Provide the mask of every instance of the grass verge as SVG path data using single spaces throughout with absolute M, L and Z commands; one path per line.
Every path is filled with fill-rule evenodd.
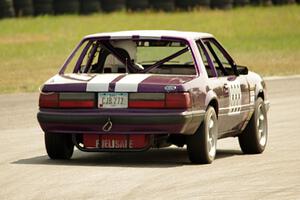
M 10 19 L 0 20 L 0 93 L 23 92 L 33 92 L 48 78 L 58 72 L 61 65 L 74 47 L 84 35 L 97 32 L 138 29 L 165 29 L 209 32 L 215 35 L 233 56 L 238 64 L 249 66 L 250 70 L 255 71 L 265 76 L 280 75 L 289 75 L 300 74 L 300 6 L 293 5 L 278 7 L 254 7 L 238 8 L 230 11 L 212 10 L 200 10 L 191 12 L 157 13 L 150 12 L 142 13 L 123 13 L 101 14 L 89 16 L 48 16 L 33 18 Z

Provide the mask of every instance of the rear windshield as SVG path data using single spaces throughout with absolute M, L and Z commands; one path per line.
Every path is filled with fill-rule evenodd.
M 66 63 L 68 71 L 71 71 L 75 73 L 139 73 L 165 74 L 188 75 L 196 75 L 195 65 L 191 53 L 189 45 L 184 42 L 176 41 L 143 40 L 135 41 L 137 40 L 112 40 L 108 41 L 98 40 L 88 40 L 82 43 L 82 44 Z

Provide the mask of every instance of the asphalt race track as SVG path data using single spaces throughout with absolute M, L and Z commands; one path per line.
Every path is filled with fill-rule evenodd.
M 269 98 L 271 102 L 271 109 L 269 113 L 269 139 L 266 151 L 260 155 L 242 155 L 236 138 L 219 140 L 217 157 L 213 165 L 191 165 L 188 160 L 186 150 L 177 148 L 156 149 L 143 153 L 85 153 L 76 151 L 71 161 L 53 161 L 48 158 L 44 148 L 43 135 L 36 120 L 38 94 L 22 94 L 0 95 L 0 145 L 0 199 L 122 199 L 126 200 L 133 199 L 232 199 L 294 200 L 300 199 L 300 78 L 293 78 L 268 80 L 267 85 L 269 89 Z

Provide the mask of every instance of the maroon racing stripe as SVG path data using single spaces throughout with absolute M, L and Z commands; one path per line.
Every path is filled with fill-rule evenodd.
M 108 91 L 110 92 L 114 92 L 115 90 L 116 83 L 127 75 L 124 75 L 126 74 L 122 75 L 121 75 L 113 80 L 109 85 L 109 87 Z

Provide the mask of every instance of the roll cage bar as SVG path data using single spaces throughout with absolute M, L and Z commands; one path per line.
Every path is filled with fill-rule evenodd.
M 104 40 L 102 41 L 98 40 L 95 45 L 94 41 L 89 41 L 87 45 L 84 48 L 79 58 L 73 71 L 73 73 L 78 73 L 79 69 L 80 71 L 80 66 L 84 58 L 87 53 L 89 54 L 87 64 L 84 73 L 87 73 L 92 65 L 93 60 L 99 46 L 103 49 L 115 56 L 121 63 L 125 65 L 128 70 L 132 73 L 146 73 L 156 68 L 173 59 L 189 51 L 189 47 L 186 47 L 174 53 L 169 56 L 162 59 L 158 61 L 146 69 L 144 70 L 140 70 L 134 66 L 134 64 L 131 60 L 129 56 L 129 58 L 119 53 L 120 52 L 116 49 L 118 48 L 113 47 L 108 40 Z M 93 46 L 89 53 L 88 51 L 89 49 L 92 44 Z

